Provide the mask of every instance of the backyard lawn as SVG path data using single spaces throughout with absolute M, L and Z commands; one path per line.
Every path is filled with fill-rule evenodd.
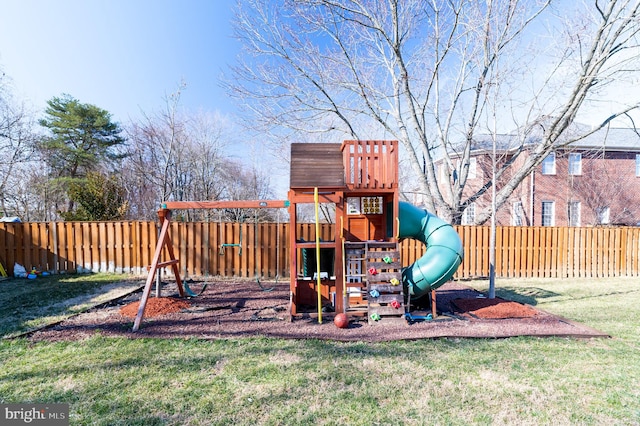
M 225 340 L 112 338 L 99 335 L 75 342 L 32 342 L 24 337 L 0 340 L 0 403 L 69 403 L 71 425 L 353 425 L 434 424 L 461 425 L 476 424 L 561 425 L 640 424 L 640 285 L 637 278 L 609 279 L 526 279 L 497 281 L 497 296 L 527 303 L 610 334 L 611 339 L 534 338 L 484 339 L 444 339 L 374 343 L 242 338 Z M 32 282 L 12 280 L 0 282 L 0 333 L 6 337 L 66 316 L 97 302 L 99 290 L 122 276 L 97 276 L 52 277 Z M 486 290 L 486 282 L 468 282 L 473 287 Z

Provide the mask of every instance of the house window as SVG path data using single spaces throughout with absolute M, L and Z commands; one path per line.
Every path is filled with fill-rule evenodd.
M 522 202 L 514 202 L 512 205 L 512 210 L 511 221 L 513 226 L 523 226 L 524 222 L 524 213 L 523 206 Z
M 469 159 L 468 179 L 475 179 L 477 176 L 477 158 L 473 157 Z
M 568 213 L 569 219 L 569 226 L 575 227 L 580 226 L 581 218 L 581 202 L 570 202 L 568 207 L 569 209 Z
M 635 173 L 636 177 L 640 177 L 640 154 L 636 154 L 635 169 Z
M 581 153 L 570 153 L 568 159 L 568 163 L 569 175 L 581 175 L 582 173 L 581 167 L 582 163 L 582 157 Z
M 554 226 L 555 222 L 555 203 L 552 201 L 542 201 L 542 226 Z
M 463 225 L 470 225 L 474 223 L 475 221 L 475 203 L 471 203 L 471 204 L 467 206 L 463 212 L 461 223 Z
M 600 207 L 596 208 L 596 216 L 597 224 L 609 224 L 610 222 L 610 208 L 608 207 Z
M 547 175 L 555 175 L 556 173 L 556 169 L 555 154 L 556 153 L 552 152 L 543 160 L 542 165 L 542 174 Z

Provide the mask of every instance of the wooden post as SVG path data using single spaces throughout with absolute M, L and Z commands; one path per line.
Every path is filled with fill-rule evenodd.
M 155 273 L 156 282 L 155 297 L 159 298 L 160 296 L 161 298 L 161 273 L 162 269 L 161 268 Z M 160 239 L 160 235 L 161 229 L 165 219 L 165 214 L 163 209 L 157 211 L 160 226 L 157 231 L 158 237 L 157 236 L 159 242 Z
M 432 318 L 436 319 L 437 313 L 436 294 L 436 290 L 432 290 L 431 293 L 431 308 Z
M 296 244 L 297 234 L 297 202 L 293 201 L 289 206 L 290 229 L 289 230 L 289 246 L 290 250 L 289 257 L 290 292 L 290 296 L 289 319 L 292 320 L 293 316 L 297 314 L 297 248 Z M 292 199 L 293 193 L 289 190 L 289 199 Z

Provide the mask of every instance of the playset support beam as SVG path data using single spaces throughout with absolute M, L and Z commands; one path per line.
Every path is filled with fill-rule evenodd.
M 248 200 L 246 201 L 177 201 L 165 202 L 160 205 L 164 209 L 209 209 L 242 208 L 285 208 L 289 207 L 289 200 Z

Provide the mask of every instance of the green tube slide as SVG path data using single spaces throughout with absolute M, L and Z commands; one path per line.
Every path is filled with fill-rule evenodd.
M 425 210 L 405 202 L 399 202 L 399 219 L 400 223 L 399 238 L 411 238 L 419 240 L 426 245 L 426 250 L 423 256 L 403 270 L 403 282 L 412 299 L 418 299 L 446 283 L 452 277 L 462 261 L 463 255 L 462 243 L 458 234 L 451 225 Z

